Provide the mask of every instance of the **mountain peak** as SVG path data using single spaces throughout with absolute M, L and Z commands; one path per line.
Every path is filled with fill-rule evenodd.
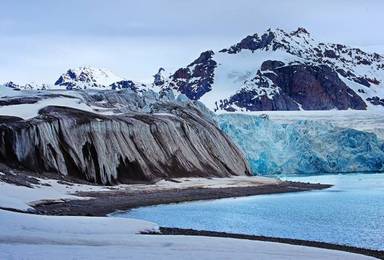
M 309 36 L 310 34 L 305 28 L 301 27 L 298 28 L 298 29 L 292 32 L 291 33 L 292 36 L 302 35 L 306 35 Z
M 298 29 L 290 33 L 287 32 L 282 29 L 278 28 L 273 29 L 269 29 L 262 34 L 257 34 L 249 35 L 242 40 L 238 43 L 232 46 L 228 49 L 224 49 L 219 52 L 226 52 L 230 54 L 234 54 L 239 52 L 243 50 L 247 50 L 254 51 L 263 49 L 264 50 L 272 50 L 274 51 L 281 48 L 288 49 L 292 46 L 301 45 L 301 44 L 308 45 L 308 43 L 313 41 L 309 33 L 305 28 L 299 27 Z
M 114 74 L 110 71 L 106 69 L 95 68 L 88 66 L 84 66 L 74 69 L 70 69 L 60 76 L 58 80 L 55 83 L 56 86 L 64 86 L 67 88 L 81 88 L 94 87 L 96 88 L 108 86 L 116 82 L 124 80 L 122 78 Z
M 239 111 L 246 110 L 287 110 L 358 109 L 365 109 L 384 105 L 384 94 L 383 90 L 384 82 L 384 58 L 377 54 L 367 53 L 357 48 L 352 48 L 342 44 L 322 43 L 315 40 L 305 28 L 301 27 L 289 33 L 279 28 L 269 29 L 260 34 L 249 35 L 229 48 L 215 53 L 211 51 L 204 52 L 192 63 L 175 71 L 164 85 L 177 90 L 191 99 L 201 101 L 213 110 Z

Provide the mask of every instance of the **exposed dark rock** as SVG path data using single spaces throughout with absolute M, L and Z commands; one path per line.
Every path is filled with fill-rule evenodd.
M 361 89 L 358 89 L 358 92 L 361 93 L 366 93 L 365 90 Z
M 173 104 L 163 105 L 171 115 L 159 114 L 131 113 L 117 116 L 104 116 L 70 108 L 58 107 L 47 107 L 41 110 L 39 116 L 27 121 L 11 118 L 3 118 L 0 124 L 0 162 L 15 168 L 22 168 L 42 173 L 46 172 L 59 174 L 102 184 L 108 184 L 155 181 L 162 178 L 179 177 L 205 177 L 214 176 L 221 177 L 235 175 L 250 175 L 249 167 L 242 154 L 229 138 L 218 129 L 215 124 L 205 118 L 200 111 L 193 107 L 185 108 Z
M 370 87 L 370 83 L 366 78 L 362 77 L 356 77 L 352 78 L 352 80 L 359 84 L 364 85 L 362 86 Z
M 276 68 L 284 66 L 285 64 L 284 62 L 273 60 L 266 60 L 268 61 L 264 61 L 261 66 L 261 71 L 272 70 Z
M 283 64 L 277 61 L 267 61 L 262 64 L 262 68 L 275 73 L 260 73 L 252 80 L 253 88 L 245 87 L 227 100 L 225 100 L 220 104 L 219 108 L 229 111 L 233 110 L 233 105 L 250 111 L 267 110 L 299 110 L 301 108 L 305 110 L 321 110 L 336 109 L 343 110 L 350 109 L 362 110 L 366 109 L 366 105 L 364 101 L 338 77 L 338 74 L 329 67 L 325 65 L 319 66 L 297 65 L 279 66 Z
M 6 123 L 10 123 L 20 121 L 24 120 L 23 119 L 18 117 L 12 116 L 4 116 L 0 115 L 0 124 Z
M 8 82 L 3 85 L 6 87 L 7 87 L 15 89 L 19 89 L 19 85 L 18 85 L 11 81 Z
M 39 101 L 40 99 L 41 98 L 30 96 L 32 97 L 17 97 L 5 99 L 1 99 L 0 102 L 0 106 L 16 105 L 21 104 L 33 104 Z
M 232 96 L 229 101 L 227 105 L 223 104 L 222 109 L 226 110 L 226 111 L 230 112 L 230 105 L 233 104 L 239 107 L 244 108 L 248 111 L 269 111 L 284 110 L 288 111 L 295 110 L 300 110 L 299 105 L 290 97 L 285 93 L 274 95 L 273 99 L 269 98 L 265 95 L 261 96 L 257 98 L 254 98 L 257 94 L 255 90 L 247 91 L 242 90 L 238 93 Z
M 301 27 L 300 27 L 295 31 L 290 34 L 293 35 L 298 35 L 303 34 L 310 35 L 310 34 L 305 28 Z
M 274 69 L 278 76 L 276 79 L 271 80 L 277 85 L 288 95 L 298 103 L 306 110 L 324 110 L 336 108 L 340 110 L 353 109 L 362 110 L 366 109 L 366 105 L 364 101 L 338 77 L 337 73 L 328 66 L 324 65 L 318 66 L 293 65 Z
M 345 70 L 338 68 L 340 69 L 335 70 L 342 76 L 348 78 L 352 77 L 356 77 L 357 76 L 350 71 L 348 71 L 346 72 Z
M 154 85 L 156 86 L 160 86 L 164 84 L 165 82 L 164 76 L 161 74 L 165 71 L 164 68 L 160 68 L 157 73 L 153 76 L 154 78 Z
M 110 85 L 110 88 L 114 90 L 117 89 L 131 89 L 133 91 L 137 91 L 145 85 L 138 84 L 130 80 L 122 80 L 124 81 L 119 81 L 114 83 Z
M 324 52 L 324 56 L 330 58 L 337 58 L 337 56 L 334 50 L 325 50 Z
M 176 71 L 171 77 L 172 82 L 170 87 L 176 89 L 183 94 L 184 94 L 189 98 L 193 100 L 197 100 L 206 93 L 211 90 L 211 84 L 213 84 L 214 71 L 217 65 L 216 61 L 213 60 L 212 57 L 214 53 L 213 51 L 206 51 L 201 54 L 200 57 L 193 62 L 185 68 L 182 68 Z
M 242 50 L 249 50 L 254 51 L 258 49 L 270 49 L 275 50 L 283 46 L 283 45 L 280 44 L 276 42 L 277 43 L 272 44 L 274 39 L 275 39 L 275 34 L 271 31 L 270 30 L 260 36 L 258 34 L 250 35 L 245 38 L 237 44 L 233 46 L 228 49 L 224 49 L 219 52 L 225 52 L 231 54 L 235 54 L 241 51 Z
M 371 104 L 375 105 L 379 105 L 384 106 L 384 98 L 380 99 L 379 97 L 375 96 L 376 97 L 367 98 L 367 102 L 368 100 Z

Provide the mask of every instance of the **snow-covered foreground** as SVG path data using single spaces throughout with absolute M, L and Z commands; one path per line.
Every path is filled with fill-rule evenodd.
M 158 232 L 158 225 L 147 221 L 113 217 L 86 217 L 46 216 L 12 212 L 0 210 L 0 259 L 145 259 L 279 259 L 347 259 L 370 259 L 363 256 L 336 251 L 266 242 L 219 238 L 176 236 L 140 235 L 139 232 Z M 0 182 L 0 207 L 4 207 L 30 211 L 32 205 L 38 200 L 79 199 L 73 193 L 79 191 L 101 191 L 109 188 L 77 184 L 71 185 L 59 183 L 55 180 L 39 179 L 40 184 L 34 184 L 32 188 Z M 245 186 L 251 183 L 260 185 L 280 182 L 274 179 L 259 177 L 236 177 L 219 179 L 182 179 L 178 182 L 162 181 L 154 185 L 121 185 L 112 189 L 128 189 L 133 191 L 143 189 L 154 190 L 195 187 L 222 187 Z
M 53 201 L 57 200 L 74 199 L 87 199 L 87 198 L 75 196 L 74 193 L 84 191 L 102 191 L 108 189 L 101 186 L 96 186 L 76 184 L 71 185 L 61 184 L 56 180 L 42 179 L 38 179 L 41 184 L 34 184 L 32 188 L 24 186 L 19 186 L 3 182 L 0 179 L 0 208 L 7 208 L 20 210 L 27 211 L 33 210 L 32 206 L 36 203 L 43 200 L 48 200 Z
M 113 217 L 88 217 L 46 216 L 12 212 L 0 210 L 0 259 L 102 259 L 269 259 L 371 259 L 364 256 L 336 251 L 266 242 L 233 239 L 227 238 L 213 238 L 193 236 L 175 236 L 143 235 L 139 232 L 156 232 L 160 229 L 157 224 L 141 220 Z M 153 185 L 121 185 L 114 187 L 93 186 L 78 184 L 71 185 L 52 180 L 36 178 L 40 184 L 32 184 L 33 188 L 18 186 L 0 181 L 0 207 L 24 210 L 32 210 L 31 205 L 42 200 L 79 199 L 74 192 L 81 191 L 99 191 L 112 189 L 136 191 L 145 189 L 150 190 L 179 189 L 205 187 L 217 188 L 232 187 L 278 183 L 279 180 L 262 177 L 236 177 L 232 178 L 216 178 L 212 179 L 194 178 L 186 178 L 175 181 L 161 181 Z
M 158 231 L 157 225 L 149 222 L 130 219 L 96 217 L 64 217 L 31 215 L 0 210 L 0 259 L 94 259 L 373 259 L 369 257 L 337 251 L 281 244 L 277 243 L 221 238 L 177 236 L 142 235 L 136 234 L 141 231 Z

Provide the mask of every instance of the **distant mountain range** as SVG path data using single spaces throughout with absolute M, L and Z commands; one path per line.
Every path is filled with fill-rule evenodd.
M 72 69 L 61 75 L 53 85 L 44 85 L 28 84 L 22 87 L 11 82 L 4 85 L 17 89 L 120 89 L 129 88 L 135 91 L 151 88 L 158 90 L 165 89 L 171 89 L 179 93 L 185 94 L 189 99 L 201 101 L 209 108 L 215 111 L 230 111 L 299 110 L 327 110 L 336 109 L 340 110 L 353 109 L 359 110 L 384 108 L 384 58 L 376 53 L 367 53 L 357 48 L 353 48 L 340 44 L 328 44 L 315 41 L 304 27 L 289 33 L 280 29 L 268 30 L 264 33 L 251 35 L 230 47 L 216 52 L 210 50 L 204 52 L 192 63 L 168 75 L 162 67 L 154 76 L 154 83 L 147 85 L 122 78 L 106 70 L 87 67 Z

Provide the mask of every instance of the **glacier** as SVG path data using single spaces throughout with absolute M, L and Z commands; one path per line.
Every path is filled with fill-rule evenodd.
M 239 114 L 223 114 L 216 117 L 219 126 L 240 148 L 245 154 L 254 175 L 287 174 L 310 174 L 333 173 L 370 172 L 384 172 L 384 141 L 375 134 L 348 128 L 339 127 L 331 123 L 313 121 L 309 120 L 299 120 L 288 123 L 277 122 L 270 120 L 268 116 L 258 116 Z

